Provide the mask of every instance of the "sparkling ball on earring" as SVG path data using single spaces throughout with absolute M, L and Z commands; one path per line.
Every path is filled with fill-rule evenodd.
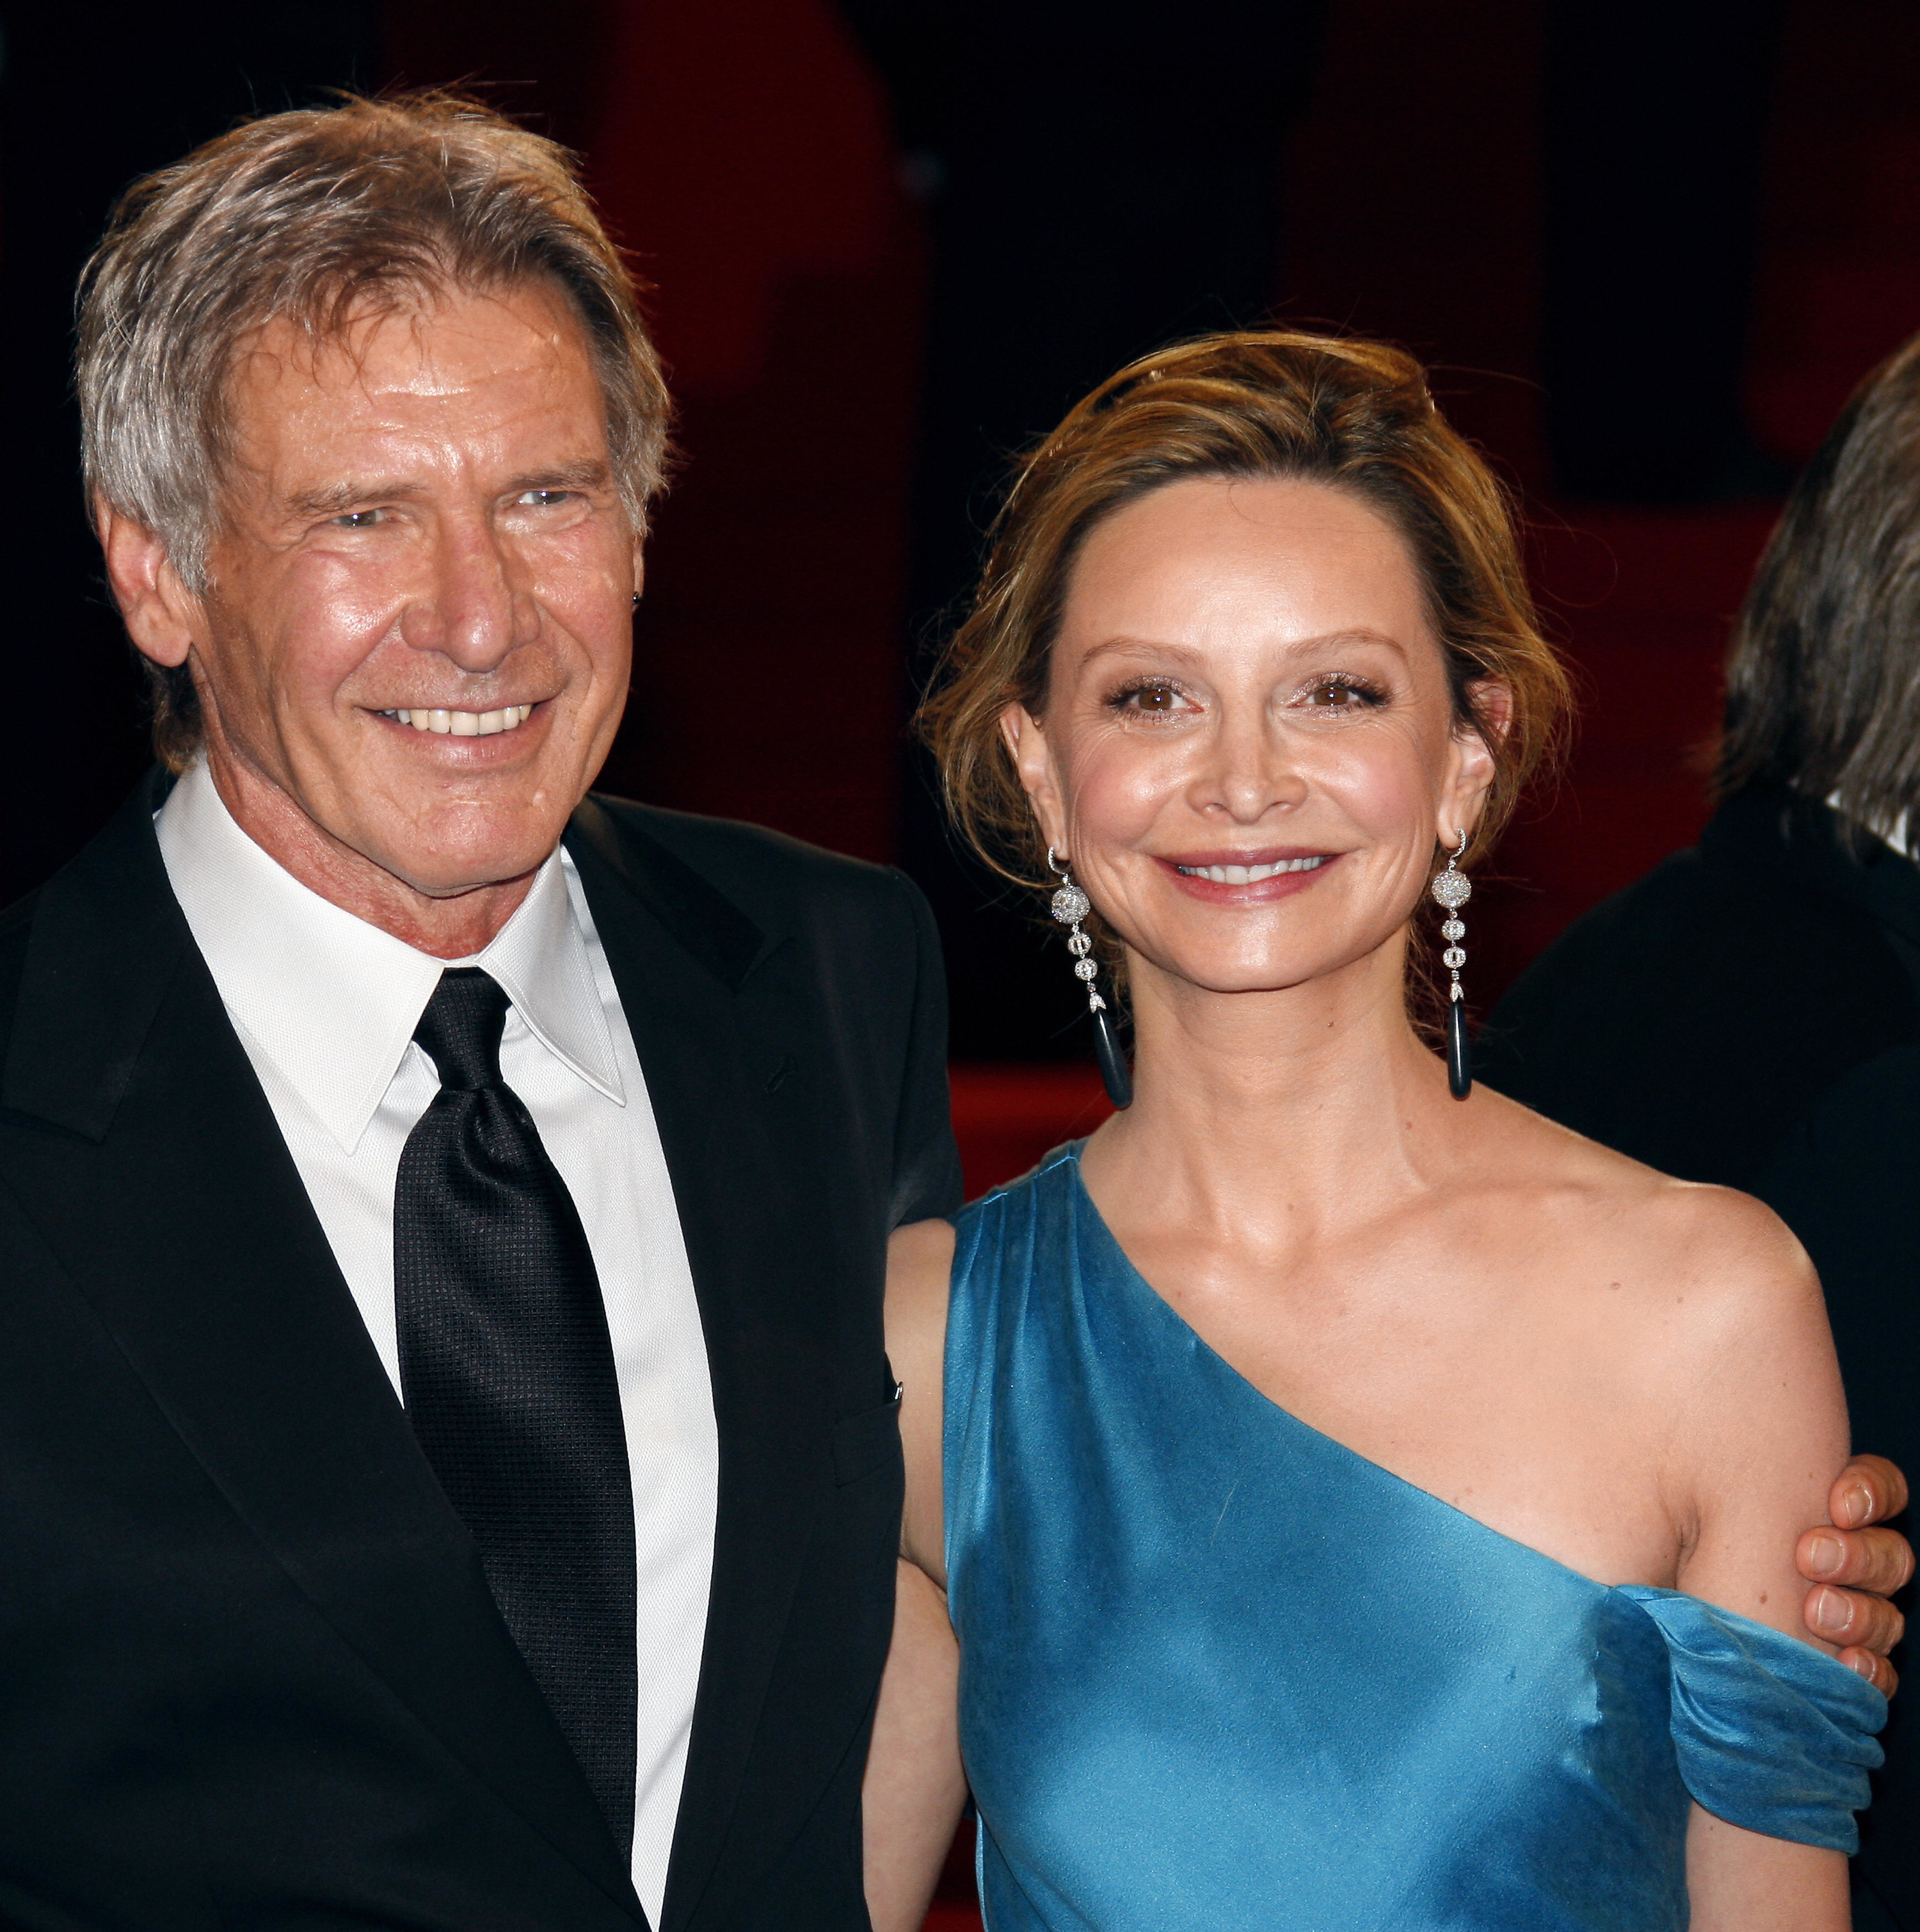
M 1443 937 L 1450 941 L 1456 941 L 1464 936 L 1466 929 L 1463 922 L 1455 917 L 1449 916 L 1442 925 L 1440 930 Z
M 1433 897 L 1442 904 L 1451 910 L 1466 903 L 1471 896 L 1472 889 L 1470 881 L 1465 875 L 1456 871 L 1448 870 L 1438 874 L 1432 880 L 1430 889 Z
M 1075 975 L 1084 981 L 1090 981 L 1096 976 L 1098 968 L 1096 962 L 1090 958 L 1078 959 L 1074 968 Z
M 1077 885 L 1068 884 L 1058 888 L 1052 896 L 1051 906 L 1052 918 L 1063 924 L 1072 925 L 1084 919 L 1090 910 L 1090 903 L 1085 893 Z

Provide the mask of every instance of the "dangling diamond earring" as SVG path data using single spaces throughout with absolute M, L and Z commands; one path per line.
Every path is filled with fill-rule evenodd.
M 1441 957 L 1451 975 L 1447 1030 L 1447 1054 L 1450 1090 L 1456 1100 L 1465 1100 L 1472 1085 L 1471 1053 L 1460 974 L 1467 956 L 1459 943 L 1466 931 L 1457 910 L 1471 898 L 1472 888 L 1469 880 L 1457 869 L 1457 861 L 1466 848 L 1468 837 L 1465 830 L 1456 828 L 1459 845 L 1443 871 L 1431 880 L 1431 894 L 1448 913 L 1440 929 L 1448 944 Z
M 1093 943 L 1080 926 L 1092 908 L 1086 893 L 1073 880 L 1067 865 L 1058 860 L 1051 845 L 1046 852 L 1048 867 L 1064 883 L 1052 894 L 1052 917 L 1070 928 L 1066 944 L 1075 960 L 1073 971 L 1085 987 L 1094 1030 L 1096 1057 L 1107 1095 L 1117 1109 L 1128 1108 L 1133 1096 L 1131 1074 L 1110 1016 L 1106 1001 L 1094 986 L 1099 969 L 1091 955 Z

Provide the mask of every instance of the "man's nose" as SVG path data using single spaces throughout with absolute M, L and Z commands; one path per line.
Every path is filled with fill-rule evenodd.
M 483 673 L 496 668 L 514 649 L 533 641 L 539 630 L 539 608 L 510 550 L 490 530 L 455 529 L 444 532 L 434 549 L 432 572 L 402 615 L 402 638 L 412 648 L 440 652 L 467 672 Z

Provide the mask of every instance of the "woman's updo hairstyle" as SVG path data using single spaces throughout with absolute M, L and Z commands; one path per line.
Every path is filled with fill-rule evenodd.
M 1052 656 L 1076 559 L 1088 534 L 1102 519 L 1163 485 L 1189 478 L 1310 480 L 1347 491 L 1382 514 L 1409 544 L 1446 662 L 1456 720 L 1483 733 L 1493 754 L 1496 775 L 1474 842 L 1483 848 L 1498 833 L 1531 775 L 1558 743 L 1570 694 L 1566 670 L 1538 629 L 1506 495 L 1484 460 L 1438 413 L 1417 360 L 1390 346 L 1296 332 L 1262 331 L 1211 334 L 1138 360 L 1093 392 L 1022 462 L 994 524 L 990 551 L 969 614 L 950 641 L 917 723 L 939 764 L 947 807 L 968 842 L 1003 877 L 1035 886 L 1048 883 L 1038 828 L 1000 733 L 1000 714 L 1011 701 L 1042 716 Z M 1504 735 L 1486 728 L 1474 706 L 1477 681 L 1501 680 L 1512 692 L 1511 718 Z

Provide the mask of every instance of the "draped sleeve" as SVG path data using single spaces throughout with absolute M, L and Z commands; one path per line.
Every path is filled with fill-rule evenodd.
M 1876 1736 L 1886 1722 L 1887 1700 L 1876 1688 L 1844 1665 L 1797 1639 L 1682 1593 L 1633 1585 L 1617 1593 L 1636 1602 L 1658 1628 L 1666 1646 L 1671 1672 L 1671 1729 L 1682 1779 L 1700 1806 L 1730 1823 L 1769 1836 L 1852 1854 L 1858 1847 L 1854 1814 L 1869 1802 L 1868 1773 L 1883 1762 Z

